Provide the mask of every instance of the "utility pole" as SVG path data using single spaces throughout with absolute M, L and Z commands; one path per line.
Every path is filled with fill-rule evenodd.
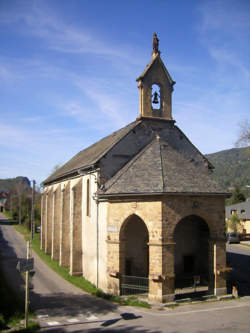
M 25 328 L 27 328 L 28 324 L 28 320 L 29 302 L 29 270 L 25 271 Z M 31 242 L 27 241 L 27 259 L 31 258 L 30 257 L 30 243 Z
M 32 198 L 31 213 L 31 237 L 33 240 L 34 236 L 35 227 L 34 216 L 34 210 L 35 194 L 35 180 L 33 180 L 32 183 Z

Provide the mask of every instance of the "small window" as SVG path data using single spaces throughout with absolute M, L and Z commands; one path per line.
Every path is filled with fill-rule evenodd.
M 231 215 L 233 215 L 237 213 L 237 210 L 231 210 Z
M 245 210 L 242 209 L 241 212 L 241 214 L 245 214 Z
M 87 179 L 86 188 L 86 215 L 90 217 L 90 206 L 91 202 L 90 197 L 90 181 L 91 180 Z

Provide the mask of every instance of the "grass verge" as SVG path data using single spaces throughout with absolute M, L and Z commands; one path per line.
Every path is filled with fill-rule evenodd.
M 124 305 L 138 306 L 139 307 L 150 308 L 150 306 L 147 302 L 139 300 L 135 296 L 125 297 L 127 298 L 117 296 L 110 294 L 104 293 L 101 289 L 97 288 L 91 283 L 82 277 L 78 276 L 71 276 L 69 273 L 69 269 L 64 267 L 59 266 L 58 261 L 52 260 L 50 256 L 46 254 L 40 249 L 40 245 L 39 234 L 35 234 L 35 236 L 32 242 L 32 248 L 47 265 L 66 280 L 86 292 L 97 297 L 100 297 L 107 300 Z M 30 240 L 30 232 L 26 228 L 21 225 L 14 225 L 13 227 L 19 232 L 25 236 L 26 240 Z

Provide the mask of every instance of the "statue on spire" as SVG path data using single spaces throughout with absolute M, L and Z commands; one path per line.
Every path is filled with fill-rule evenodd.
M 159 40 L 156 33 L 154 33 L 153 36 L 153 53 L 157 54 L 158 52 L 159 54 Z

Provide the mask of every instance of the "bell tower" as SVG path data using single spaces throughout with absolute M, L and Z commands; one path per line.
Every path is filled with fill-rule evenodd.
M 144 71 L 137 79 L 139 91 L 139 108 L 140 110 L 139 117 L 162 118 L 168 120 L 172 120 L 172 95 L 173 87 L 175 83 L 172 79 L 165 66 L 160 56 L 159 45 L 159 40 L 155 32 L 153 35 L 153 45 L 152 58 L 150 62 L 147 66 Z

